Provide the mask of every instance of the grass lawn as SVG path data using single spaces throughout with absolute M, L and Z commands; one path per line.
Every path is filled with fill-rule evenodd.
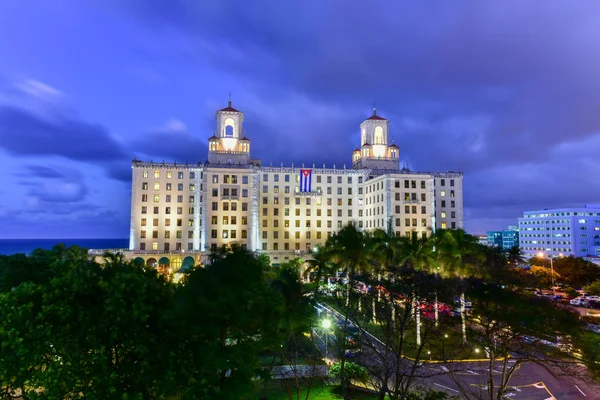
M 270 381 L 267 385 L 266 395 L 268 400 L 290 400 L 285 384 L 288 385 L 292 391 L 292 395 L 291 399 L 298 400 L 293 381 Z M 326 385 L 316 379 L 310 391 L 309 400 L 323 400 L 342 399 L 341 392 L 338 386 Z M 351 399 L 375 400 L 377 397 L 359 390 L 351 390 Z M 255 392 L 251 395 L 245 398 L 245 400 L 256 400 L 262 393 L 262 386 L 258 386 Z M 300 393 L 300 399 L 304 400 L 307 392 L 304 387 Z

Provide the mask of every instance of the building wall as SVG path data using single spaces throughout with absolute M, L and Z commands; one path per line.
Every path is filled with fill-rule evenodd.
M 557 256 L 561 254 L 582 257 L 600 257 L 600 208 L 589 208 L 572 208 L 532 211 L 525 212 L 523 217 L 519 219 L 519 240 L 521 249 L 527 257 L 533 257 L 540 251 L 552 256 Z

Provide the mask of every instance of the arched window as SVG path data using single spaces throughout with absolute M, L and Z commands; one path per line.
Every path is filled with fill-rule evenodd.
M 382 127 L 378 126 L 375 128 L 375 132 L 374 143 L 377 144 L 384 144 L 383 131 Z
M 225 128 L 225 136 L 229 137 L 233 137 L 233 126 L 229 125 L 228 124 Z

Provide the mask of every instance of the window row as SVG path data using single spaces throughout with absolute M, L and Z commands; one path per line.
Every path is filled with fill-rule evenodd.
M 156 251 L 160 250 L 159 249 L 159 243 L 155 242 L 154 242 L 150 244 L 150 249 Z M 183 250 L 182 245 L 182 243 L 178 242 L 176 243 L 175 244 L 175 250 L 177 251 L 181 251 Z M 163 246 L 163 250 L 166 251 L 171 251 L 171 248 L 170 243 L 164 243 Z M 141 242 L 139 245 L 141 251 L 147 250 L 147 247 L 145 242 Z M 187 243 L 187 250 L 190 251 L 194 250 L 193 245 L 193 243 L 189 242 L 191 243 Z
M 140 226 L 145 227 L 143 226 L 147 226 L 149 221 L 145 218 L 142 218 L 140 222 Z M 176 219 L 175 222 L 176 226 L 180 227 L 183 226 L 183 219 Z M 159 218 L 153 218 L 152 221 L 152 226 L 159 226 Z M 193 218 L 189 218 L 187 222 L 187 226 L 192 227 L 194 226 L 194 220 Z M 168 227 L 171 226 L 171 219 L 168 218 L 164 220 L 164 226 Z
M 232 175 L 224 174 L 222 182 L 225 184 L 237 184 L 238 182 L 238 176 L 236 175 Z M 219 183 L 219 175 L 217 174 L 213 174 L 212 177 L 212 183 Z M 242 175 L 242 184 L 248 184 L 249 178 L 247 175 Z
M 225 229 L 221 231 L 221 238 L 224 239 L 237 239 L 237 230 L 234 229 L 230 230 Z M 217 239 L 218 237 L 218 230 L 214 229 L 212 230 L 211 231 L 211 239 Z M 243 239 L 247 239 L 247 230 L 241 230 L 240 233 L 241 233 L 240 238 Z
M 160 202 L 160 195 L 158 194 L 154 194 L 152 198 L 153 198 L 153 202 L 157 203 Z M 142 194 L 141 201 L 144 202 L 148 202 L 148 195 L 146 194 Z M 164 200 L 165 198 L 165 202 L 171 202 L 172 200 L 172 196 L 170 195 L 165 195 Z M 183 196 L 178 196 L 176 201 L 180 203 L 183 202 Z M 190 202 L 194 202 L 195 198 L 194 196 L 189 196 L 189 200 Z
M 178 215 L 182 215 L 183 213 L 183 207 L 176 207 L 176 214 Z M 148 210 L 147 206 L 142 206 L 141 209 L 141 214 L 148 214 Z M 160 212 L 160 207 L 156 206 L 154 207 L 153 208 L 153 214 L 159 214 Z M 172 212 L 172 207 L 165 207 L 164 213 L 167 214 L 171 214 Z M 186 211 L 190 214 L 194 214 L 195 208 L 196 207 L 188 207 Z M 200 215 L 202 212 L 202 208 L 200 208 Z
M 156 191 L 160 190 L 160 186 L 161 186 L 159 182 L 155 182 L 153 186 L 154 190 Z M 142 190 L 148 190 L 149 185 L 148 182 L 142 182 Z M 184 189 L 184 185 L 183 183 L 179 183 L 178 185 L 177 183 L 177 190 L 179 191 L 183 191 Z M 194 183 L 190 183 L 189 186 L 189 191 L 194 191 L 196 190 L 196 186 Z M 172 190 L 172 184 L 170 183 L 166 183 L 165 188 L 168 191 Z M 201 188 L 202 190 L 202 185 Z
M 182 239 L 184 234 L 182 230 L 178 230 L 176 231 L 175 232 L 175 238 L 180 239 Z M 159 232 L 158 230 L 154 230 L 152 231 L 151 231 L 152 238 L 155 239 L 159 238 Z M 166 239 L 170 239 L 171 237 L 171 231 L 167 230 L 163 232 L 165 240 Z M 189 239 L 193 239 L 194 237 L 194 231 L 190 229 L 187 233 L 187 238 Z M 140 232 L 140 238 L 143 238 L 141 239 L 147 238 L 147 232 L 147 231 L 143 230 L 141 231 Z M 148 233 L 150 233 L 150 231 L 148 231 Z
M 155 179 L 159 179 L 161 176 L 161 171 L 157 170 L 155 170 L 153 174 Z M 167 179 L 171 179 L 173 176 L 173 171 L 165 171 L 165 175 Z M 184 179 L 184 172 L 182 171 L 178 171 L 177 174 L 177 179 Z M 189 179 L 196 179 L 196 172 L 189 172 Z M 142 174 L 143 178 L 148 178 L 149 174 L 149 171 L 145 170 Z M 202 173 L 201 172 L 200 177 L 202 177 Z

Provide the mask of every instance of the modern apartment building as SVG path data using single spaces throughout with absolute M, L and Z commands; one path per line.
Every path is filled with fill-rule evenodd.
M 519 232 L 517 226 L 510 226 L 506 229 L 501 231 L 487 231 L 487 245 L 500 248 L 504 250 L 507 250 L 515 246 L 519 247 Z
M 315 165 L 263 166 L 261 161 L 251 158 L 251 140 L 242 133 L 244 114 L 231 106 L 231 100 L 227 107 L 216 112 L 216 133 L 208 139 L 208 157 L 206 163 L 188 164 L 133 161 L 130 245 L 129 255 L 150 264 L 174 267 L 197 264 L 202 256 L 223 246 L 237 245 L 258 252 L 266 252 L 274 263 L 280 263 L 306 252 L 325 241 L 346 224 L 353 223 L 363 230 L 390 229 L 397 235 L 407 235 L 413 232 L 425 237 L 437 228 L 457 229 L 463 227 L 463 203 L 462 172 L 424 172 L 410 171 L 399 167 L 400 148 L 389 140 L 389 121 L 374 113 L 360 124 L 360 146 L 352 152 L 352 167 L 333 168 Z
M 520 247 L 527 258 L 533 257 L 541 251 L 548 256 L 571 255 L 587 258 L 596 262 L 600 256 L 600 205 L 588 205 L 583 208 L 573 208 L 547 209 L 535 211 L 526 211 L 519 222 Z

